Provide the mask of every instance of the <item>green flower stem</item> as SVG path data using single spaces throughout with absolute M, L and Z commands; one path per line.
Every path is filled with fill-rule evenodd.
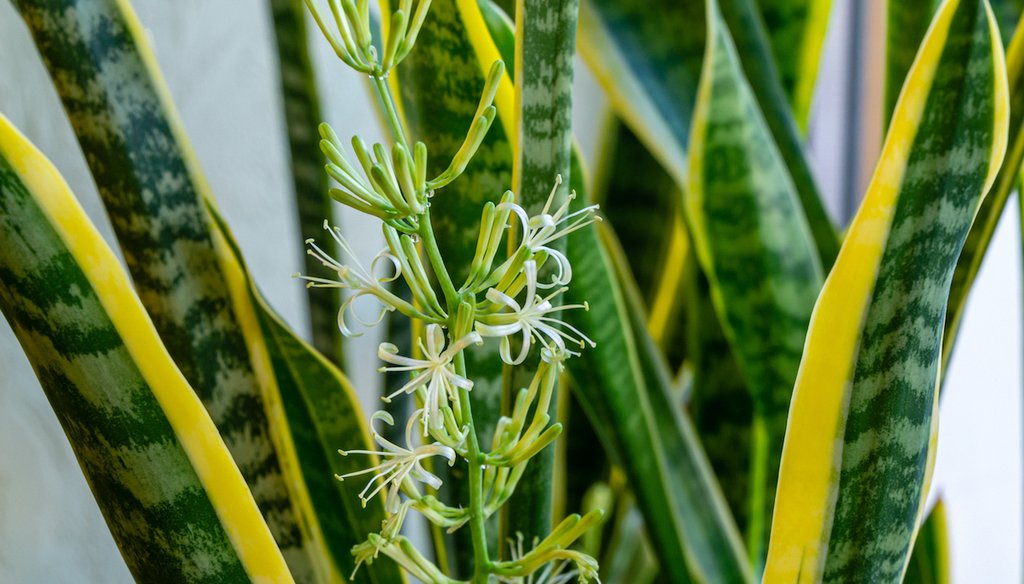
M 388 123 L 398 143 L 405 147 L 408 152 L 412 152 L 409 145 L 402 122 L 397 112 L 396 104 L 389 86 L 385 75 L 373 75 L 371 77 L 380 99 L 384 107 Z
M 446 268 L 436 241 L 431 224 L 429 209 L 426 209 L 421 217 L 419 234 L 422 239 L 430 264 L 440 284 L 445 297 L 450 317 L 454 320 L 458 305 L 458 295 L 453 282 Z M 460 337 L 453 337 L 452 343 Z M 466 335 L 472 331 L 466 331 Z
M 483 480 L 483 465 L 484 456 L 481 451 L 475 427 L 469 393 L 466 389 L 459 388 L 460 403 L 464 404 L 464 418 L 462 422 L 467 428 L 467 456 L 470 500 L 469 505 L 469 524 L 474 555 L 474 574 L 472 580 L 473 584 L 486 584 L 492 568 L 492 563 L 489 556 L 486 533 L 486 515 L 484 507 Z M 457 374 L 465 376 L 466 370 L 464 353 L 460 352 L 456 356 L 453 363 Z M 470 332 L 469 330 L 456 330 L 453 326 L 450 330 L 450 343 Z M 454 321 L 457 312 L 454 306 L 450 306 L 450 312 Z M 429 218 L 425 217 L 424 223 L 429 224 Z

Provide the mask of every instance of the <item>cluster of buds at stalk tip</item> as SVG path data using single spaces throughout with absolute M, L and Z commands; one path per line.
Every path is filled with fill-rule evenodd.
M 404 445 L 373 428 L 372 437 L 377 449 L 340 450 L 341 455 L 363 455 L 371 460 L 365 469 L 339 476 L 339 480 L 370 476 L 359 496 L 364 506 L 379 494 L 386 514 L 380 530 L 353 548 L 357 568 L 385 555 L 423 583 L 454 583 L 401 534 L 410 509 L 450 532 L 469 525 L 476 529 L 508 503 L 532 457 L 554 442 L 563 429 L 549 414 L 565 361 L 595 342 L 563 319 L 564 311 L 589 309 L 588 304 L 559 304 L 572 279 L 572 266 L 557 242 L 599 219 L 596 206 L 575 205 L 575 192 L 564 197 L 559 176 L 542 210 L 531 215 L 509 190 L 483 208 L 476 248 L 465 280 L 458 286 L 445 267 L 430 224 L 430 199 L 464 172 L 495 119 L 494 97 L 505 72 L 501 60 L 492 65 L 465 139 L 443 173 L 427 178 L 428 150 L 424 142 L 408 142 L 386 77 L 409 53 L 422 27 L 431 0 L 401 0 L 385 22 L 381 56 L 372 41 L 368 0 L 327 0 L 332 25 L 314 0 L 305 0 L 316 22 L 338 56 L 352 68 L 372 77 L 395 140 L 390 148 L 352 137 L 350 156 L 330 125 L 320 125 L 320 148 L 326 159 L 326 172 L 337 184 L 329 196 L 350 208 L 381 220 L 385 246 L 365 268 L 337 227 L 323 224 L 345 258 L 334 258 L 310 239 L 308 251 L 336 276 L 300 276 L 309 286 L 340 289 L 345 296 L 337 321 L 345 336 L 357 336 L 354 323 L 370 328 L 394 311 L 421 323 L 410 355 L 388 341 L 379 345 L 380 372 L 407 374 L 404 384 L 382 400 L 414 399 L 415 410 L 405 423 Z M 581 582 L 597 579 L 596 560 L 570 548 L 578 538 L 600 520 L 600 511 L 567 517 L 545 538 L 536 540 L 527 552 L 522 537 L 512 542 L 508 561 L 485 560 L 489 576 L 502 582 L 555 584 L 577 577 Z M 475 386 L 462 354 L 471 347 L 497 341 L 498 358 L 510 366 L 523 366 L 532 350 L 541 354 L 530 384 L 515 393 L 510 412 L 499 419 L 488 450 L 478 444 L 469 396 Z M 434 496 L 441 483 L 431 464 L 455 464 L 462 459 L 480 474 L 474 504 L 449 505 Z M 359 318 L 353 305 L 358 298 L 372 298 L 378 306 L 373 318 Z M 406 300 L 391 291 L 391 284 L 401 278 L 412 297 Z M 370 421 L 394 426 L 394 418 L 381 410 Z

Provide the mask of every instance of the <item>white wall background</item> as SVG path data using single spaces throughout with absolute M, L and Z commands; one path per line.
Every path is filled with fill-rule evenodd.
M 221 205 L 260 284 L 271 301 L 290 323 L 302 330 L 304 310 L 302 288 L 288 276 L 300 268 L 302 238 L 295 229 L 268 17 L 262 3 L 221 2 L 134 0 L 140 19 L 150 29 L 157 55 L 190 136 Z M 1012 211 L 999 228 L 993 250 L 982 269 L 963 327 L 944 402 L 934 494 L 940 492 L 947 504 L 952 535 L 954 577 L 957 582 L 1019 582 L 1021 578 L 1021 349 L 1020 227 Z M 111 583 L 131 581 L 57 421 L 7 323 L 0 318 L 0 583 Z M 0 109 L 56 163 L 112 246 L 117 247 L 88 172 L 59 102 L 21 20 L 8 2 L 0 2 Z M 813 163 L 834 209 L 842 165 L 836 145 L 843 134 L 843 109 L 835 106 L 852 93 L 844 86 L 842 30 L 830 36 L 812 136 Z M 362 81 L 336 61 L 319 41 L 316 57 L 328 121 L 343 134 L 359 134 L 374 140 L 379 134 Z M 576 120 L 580 142 L 592 155 L 604 103 L 591 77 L 579 66 Z M 346 215 L 340 218 L 347 231 L 368 234 L 353 239 L 363 257 L 371 256 L 380 244 L 371 225 Z M 366 367 L 351 374 L 368 403 L 374 393 L 376 373 Z M 353 362 L 372 361 L 377 339 L 371 333 L 351 349 Z

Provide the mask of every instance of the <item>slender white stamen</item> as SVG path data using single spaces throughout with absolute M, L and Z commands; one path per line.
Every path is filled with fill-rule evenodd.
M 569 208 L 576 195 L 574 191 L 570 193 L 561 206 L 552 214 L 551 209 L 562 178 L 558 174 L 553 188 L 540 214 L 530 218 L 522 206 L 511 202 L 505 202 L 498 205 L 498 209 L 511 211 L 519 220 L 523 233 L 520 246 L 527 249 L 533 254 L 544 250 L 557 266 L 557 272 L 550 283 L 538 283 L 539 288 L 550 288 L 567 284 L 571 281 L 572 273 L 568 259 L 563 253 L 550 247 L 551 243 L 601 219 L 596 214 L 599 205 L 592 205 L 570 213 Z
M 457 340 L 446 348 L 444 331 L 439 325 L 431 324 L 427 326 L 425 339 L 419 339 L 419 346 L 424 358 L 416 359 L 399 355 L 397 347 L 390 343 L 383 343 L 379 346 L 378 355 L 380 359 L 393 365 L 380 368 L 380 371 L 404 371 L 417 372 L 407 383 L 384 399 L 388 401 L 402 393 L 410 394 L 421 388 L 425 389 L 424 407 L 420 416 L 425 436 L 429 429 L 439 429 L 444 425 L 443 409 L 447 407 L 458 388 L 472 390 L 473 382 L 467 378 L 456 373 L 452 362 L 456 355 L 468 346 L 483 342 L 479 333 L 472 332 Z
M 588 344 L 594 346 L 594 342 L 576 328 L 550 315 L 566 310 L 577 309 L 589 309 L 586 304 L 555 306 L 550 301 L 568 289 L 561 288 L 542 298 L 537 295 L 537 268 L 534 259 L 524 263 L 524 274 L 526 286 L 526 296 L 522 305 L 509 296 L 493 288 L 487 291 L 486 297 L 493 303 L 507 308 L 508 312 L 480 316 L 475 330 L 484 337 L 502 337 L 500 355 L 506 363 L 516 365 L 524 362 L 535 339 L 543 348 L 553 353 L 572 355 L 579 354 L 567 349 L 566 342 L 584 347 Z M 510 336 L 521 334 L 521 348 L 516 356 L 512 357 Z
M 359 496 L 364 506 L 377 494 L 386 488 L 385 509 L 390 514 L 399 512 L 401 502 L 399 492 L 403 483 L 409 478 L 428 485 L 436 489 L 442 485 L 441 479 L 424 468 L 422 462 L 430 457 L 439 456 L 448 460 L 450 466 L 454 464 L 456 453 L 452 448 L 436 443 L 412 447 L 413 439 L 413 428 L 418 418 L 414 414 L 407 423 L 406 432 L 407 447 L 403 448 L 386 439 L 379 432 L 373 431 L 373 438 L 382 451 L 357 450 L 339 451 L 344 457 L 353 454 L 375 455 L 381 458 L 381 462 L 375 466 L 342 475 L 335 475 L 339 480 L 367 474 L 374 474 Z M 372 416 L 371 421 L 380 420 L 390 425 L 394 423 L 393 418 L 385 412 L 379 411 Z

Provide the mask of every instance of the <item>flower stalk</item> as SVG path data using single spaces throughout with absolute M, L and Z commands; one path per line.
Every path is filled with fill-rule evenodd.
M 407 514 L 413 510 L 443 529 L 470 529 L 474 560 L 473 584 L 492 582 L 566 582 L 571 576 L 583 582 L 597 579 L 597 561 L 570 547 L 600 516 L 600 512 L 568 517 L 526 553 L 521 539 L 507 562 L 489 557 L 487 519 L 501 509 L 513 494 L 531 458 L 557 439 L 563 428 L 548 415 L 563 363 L 594 341 L 559 318 L 565 310 L 587 310 L 587 304 L 555 306 L 551 301 L 567 290 L 573 274 L 567 258 L 551 244 L 597 219 L 596 206 L 569 213 L 568 201 L 554 209 L 553 201 L 561 176 L 541 212 L 530 217 L 510 190 L 483 206 L 476 249 L 466 281 L 457 288 L 439 249 L 430 220 L 430 198 L 461 176 L 483 141 L 495 117 L 494 97 L 505 68 L 499 60 L 489 70 L 479 103 L 462 145 L 441 175 L 427 180 L 427 146 L 422 142 L 410 143 L 386 77 L 411 51 L 428 11 L 429 0 L 402 0 L 388 17 L 390 25 L 379 56 L 370 32 L 368 0 L 328 0 L 326 12 L 313 0 L 304 0 L 325 37 L 341 60 L 357 71 L 370 76 L 387 119 L 393 143 L 368 145 L 358 137 L 351 138 L 351 157 L 330 125 L 321 124 L 321 148 L 326 158 L 325 172 L 339 185 L 329 191 L 333 199 L 357 211 L 380 219 L 386 246 L 365 269 L 337 228 L 325 227 L 352 263 L 337 261 L 308 240 L 309 252 L 338 277 L 300 276 L 312 287 L 340 287 L 349 294 L 339 314 L 339 328 L 348 336 L 359 334 L 348 324 L 351 319 L 369 328 L 392 311 L 423 323 L 418 355 L 401 355 L 395 344 L 384 342 L 379 346 L 380 371 L 408 373 L 408 381 L 383 399 L 416 399 L 416 409 L 406 422 L 404 447 L 373 431 L 379 450 L 340 451 L 342 455 L 369 456 L 367 468 L 337 478 L 371 477 L 360 496 L 364 504 L 380 493 L 387 516 L 380 529 L 352 550 L 357 566 L 377 560 L 382 554 L 425 583 L 456 582 L 423 556 L 401 532 Z M 530 385 L 517 391 L 511 413 L 500 419 L 489 450 L 482 449 L 474 422 L 470 393 L 474 386 L 463 351 L 484 342 L 500 342 L 500 358 L 508 365 L 522 367 L 532 350 L 542 354 Z M 451 465 L 465 463 L 469 486 L 468 501 L 448 507 L 433 495 L 442 482 L 424 463 L 439 458 Z M 364 320 L 355 315 L 354 300 L 371 296 L 380 306 L 376 319 Z M 412 303 L 389 292 L 388 284 L 401 278 L 411 290 Z M 370 421 L 394 425 L 391 415 L 377 411 Z M 512 216 L 519 225 L 518 243 L 510 244 Z M 500 259 L 498 253 L 511 247 L 515 251 Z

